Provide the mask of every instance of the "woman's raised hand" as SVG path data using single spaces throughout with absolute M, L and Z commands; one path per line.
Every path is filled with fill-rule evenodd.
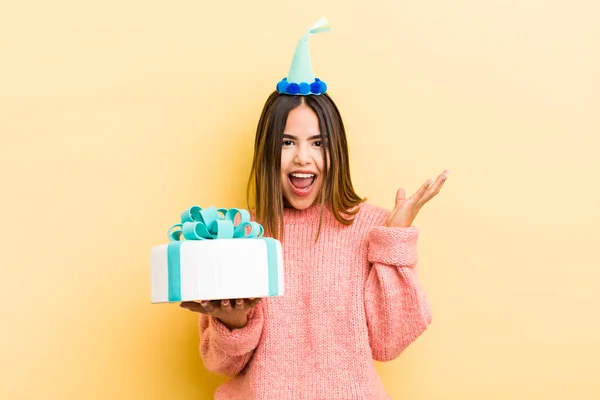
M 388 217 L 386 225 L 389 227 L 410 227 L 422 206 L 438 194 L 447 178 L 449 171 L 447 169 L 439 175 L 435 181 L 429 180 L 422 185 L 417 192 L 407 199 L 405 197 L 405 193 L 404 189 L 399 189 L 396 194 L 395 207 Z

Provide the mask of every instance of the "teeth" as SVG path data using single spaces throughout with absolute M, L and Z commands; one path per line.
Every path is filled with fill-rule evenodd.
M 291 175 L 298 178 L 310 178 L 314 177 L 314 174 L 298 173 L 292 173 Z

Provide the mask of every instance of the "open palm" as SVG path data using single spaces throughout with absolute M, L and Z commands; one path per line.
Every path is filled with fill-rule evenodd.
M 394 210 L 390 213 L 386 222 L 386 226 L 391 227 L 410 227 L 422 207 L 430 200 L 438 194 L 447 178 L 450 171 L 446 170 L 439 175 L 435 181 L 430 179 L 421 186 L 418 191 L 408 198 L 405 197 L 405 191 L 401 188 L 397 191 Z

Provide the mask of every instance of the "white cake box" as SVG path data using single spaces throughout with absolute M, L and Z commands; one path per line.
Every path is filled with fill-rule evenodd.
M 210 208 L 203 210 L 197 205 L 182 213 L 182 222 L 173 226 L 182 230 L 170 233 L 171 243 L 153 246 L 150 253 L 151 281 L 151 303 L 250 298 L 258 298 L 284 295 L 284 278 L 282 248 L 280 241 L 262 236 L 262 227 L 254 222 L 249 222 L 249 215 L 246 210 L 233 209 L 229 210 Z M 234 225 L 234 219 L 241 216 L 241 221 Z

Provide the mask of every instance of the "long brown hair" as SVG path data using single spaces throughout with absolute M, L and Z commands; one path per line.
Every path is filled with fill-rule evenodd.
M 321 208 L 321 219 L 317 236 L 317 241 L 321 229 L 323 206 L 327 203 L 336 219 L 344 225 L 352 225 L 354 215 L 358 210 L 357 206 L 365 200 L 355 193 L 352 183 L 350 173 L 348 145 L 344 126 L 340 113 L 332 98 L 327 94 L 315 96 L 296 96 L 281 94 L 275 91 L 268 97 L 260 117 L 256 131 L 253 161 L 247 191 L 247 200 L 250 205 L 250 193 L 254 191 L 255 211 L 255 219 L 265 228 L 265 235 L 283 240 L 283 220 L 284 202 L 280 170 L 283 135 L 288 115 L 291 110 L 303 104 L 311 108 L 317 116 L 325 150 L 324 159 L 324 185 L 320 194 Z

